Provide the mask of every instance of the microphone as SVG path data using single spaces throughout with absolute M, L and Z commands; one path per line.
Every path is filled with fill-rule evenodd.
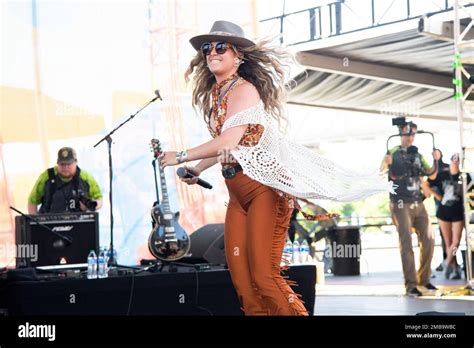
M 162 99 L 160 95 L 159 90 L 155 90 L 154 92 L 158 99 L 160 99 L 162 102 Z
M 196 176 L 190 172 L 190 171 L 183 167 L 181 167 L 177 169 L 177 175 L 181 178 L 193 178 Z M 212 189 L 212 185 L 205 181 L 199 178 L 198 179 L 197 184 L 203 187 L 208 189 Z

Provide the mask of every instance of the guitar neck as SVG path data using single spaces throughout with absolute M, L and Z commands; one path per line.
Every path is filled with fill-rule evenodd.
M 162 194 L 162 204 L 164 209 L 167 213 L 171 212 L 169 204 L 169 200 L 167 188 L 165 175 L 164 170 L 161 166 L 159 166 L 160 172 L 160 182 Z

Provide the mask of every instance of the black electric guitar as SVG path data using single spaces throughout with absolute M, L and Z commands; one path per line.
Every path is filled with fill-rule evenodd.
M 148 240 L 148 246 L 152 255 L 158 259 L 164 261 L 176 261 L 183 257 L 189 252 L 190 246 L 190 239 L 188 235 L 178 222 L 179 212 L 172 213 L 169 206 L 169 200 L 166 183 L 164 170 L 162 169 L 158 159 L 162 152 L 160 142 L 156 139 L 151 139 L 151 148 L 159 168 L 161 189 L 162 193 L 162 200 L 160 204 L 155 204 L 151 210 L 151 214 L 153 221 L 153 228 Z

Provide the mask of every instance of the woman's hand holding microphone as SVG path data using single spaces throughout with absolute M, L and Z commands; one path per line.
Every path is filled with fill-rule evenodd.
M 180 178 L 181 181 L 187 183 L 188 185 L 192 185 L 196 184 L 199 178 L 199 176 L 201 173 L 201 172 L 197 167 L 185 166 L 184 168 L 191 174 L 193 175 L 193 178 L 189 178 L 181 177 Z

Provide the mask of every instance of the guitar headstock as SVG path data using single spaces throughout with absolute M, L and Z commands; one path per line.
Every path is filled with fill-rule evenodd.
M 152 140 L 151 138 L 150 145 L 151 150 L 153 153 L 155 158 L 158 158 L 162 153 L 161 144 L 159 140 L 154 138 Z

